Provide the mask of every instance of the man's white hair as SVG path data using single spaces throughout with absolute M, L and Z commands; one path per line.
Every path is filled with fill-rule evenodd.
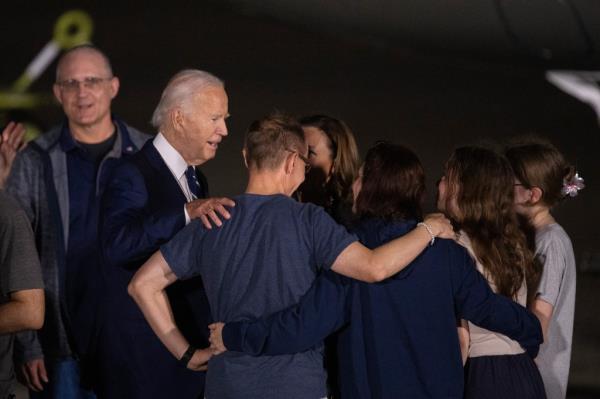
M 187 105 L 202 88 L 212 86 L 224 87 L 223 81 L 208 72 L 192 69 L 187 69 L 179 72 L 173 76 L 162 93 L 161 98 L 152 116 L 151 124 L 159 131 L 164 125 L 170 112 L 177 107 L 181 107 L 185 108 Z

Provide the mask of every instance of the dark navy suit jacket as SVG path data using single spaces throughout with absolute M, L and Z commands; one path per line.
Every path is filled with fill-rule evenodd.
M 107 323 L 104 339 L 106 370 L 108 384 L 106 397 L 150 398 L 169 397 L 194 398 L 202 395 L 204 384 L 204 373 L 187 370 L 162 344 L 151 329 L 137 305 L 127 293 L 127 285 L 139 267 L 164 243 L 171 239 L 185 224 L 184 205 L 188 200 L 150 139 L 136 155 L 116 167 L 103 197 L 102 246 L 105 265 L 104 276 L 107 289 Z M 196 278 L 185 281 L 179 281 L 168 287 L 167 291 L 177 324 L 190 343 L 197 347 L 208 347 L 208 325 L 211 321 L 210 310 L 201 279 Z M 206 178 L 197 170 L 197 176 L 203 190 L 203 198 L 208 194 Z
M 540 324 L 535 316 L 513 301 L 494 294 L 464 248 L 449 240 L 436 240 L 435 244 L 427 249 L 404 270 L 381 283 L 369 284 L 347 278 L 330 271 L 324 272 L 297 305 L 259 321 L 227 323 L 223 331 L 224 343 L 229 350 L 243 351 L 247 353 L 272 355 L 304 351 L 316 344 L 333 331 L 344 327 L 339 336 L 338 349 L 340 373 L 340 386 L 343 398 L 463 398 L 463 370 L 457 332 L 457 319 L 463 318 L 488 329 L 500 332 L 516 340 L 534 357 L 542 340 Z M 413 229 L 416 222 L 404 223 L 372 219 L 361 222 L 355 232 L 364 245 L 373 249 Z

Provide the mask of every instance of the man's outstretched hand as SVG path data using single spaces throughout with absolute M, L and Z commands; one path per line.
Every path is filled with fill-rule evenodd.
M 25 143 L 23 139 L 25 133 L 25 129 L 21 123 L 10 122 L 1 133 L 0 138 L 0 188 L 3 188 L 10 173 L 15 158 L 18 152 L 25 147 Z

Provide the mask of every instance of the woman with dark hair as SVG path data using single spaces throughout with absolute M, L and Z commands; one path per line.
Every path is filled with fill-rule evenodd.
M 308 148 L 308 158 L 311 168 L 305 177 L 304 181 L 297 191 L 296 196 L 299 201 L 311 203 L 322 206 L 329 215 L 337 222 L 348 228 L 353 222 L 352 204 L 353 205 L 352 185 L 358 174 L 360 163 L 357 145 L 353 133 L 344 121 L 325 115 L 312 115 L 301 118 L 300 121 Z M 340 396 L 339 387 L 337 383 L 339 368 L 337 362 L 337 334 L 333 334 L 325 341 L 325 365 L 328 375 L 328 388 L 331 397 L 336 398 Z
M 539 323 L 534 316 L 510 300 L 494 295 L 481 275 L 477 272 L 467 251 L 451 240 L 438 239 L 401 272 L 387 280 L 377 284 L 367 284 L 328 272 L 321 275 L 297 305 L 261 320 L 211 324 L 211 343 L 216 350 L 233 350 L 258 355 L 271 355 L 304 351 L 317 345 L 330 333 L 342 327 L 338 346 L 342 398 L 428 398 L 432 397 L 463 398 L 463 371 L 456 327 L 456 318 L 464 318 L 512 336 L 535 355 L 541 339 Z M 360 220 L 355 232 L 365 246 L 373 248 L 411 231 L 420 221 L 425 178 L 422 166 L 415 154 L 404 147 L 381 142 L 369 150 L 359 176 L 353 185 L 356 213 Z
M 524 306 L 527 301 L 526 281 L 532 281 L 535 270 L 534 256 L 528 247 L 525 235 L 520 229 L 514 209 L 513 183 L 514 177 L 509 163 L 504 157 L 491 150 L 478 147 L 463 147 L 455 150 L 447 162 L 444 175 L 439 183 L 438 208 L 449 216 L 460 230 L 457 242 L 467 249 L 475 261 L 477 268 L 486 278 L 495 292 Z M 545 398 L 544 387 L 539 373 L 532 359 L 516 341 L 502 334 L 490 331 L 486 328 L 463 320 L 459 331 L 464 361 L 467 356 L 465 398 Z
M 304 183 L 299 187 L 297 195 L 300 202 L 309 202 L 323 207 L 337 222 L 348 226 L 352 218 L 352 184 L 356 178 L 360 164 L 360 160 L 356 143 L 353 133 L 344 121 L 323 115 L 313 115 L 301 118 L 300 122 L 304 132 L 305 139 L 309 148 L 309 161 L 312 167 L 306 176 Z

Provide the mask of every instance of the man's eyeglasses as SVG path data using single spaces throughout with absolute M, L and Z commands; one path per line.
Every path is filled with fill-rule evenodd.
M 63 90 L 67 92 L 74 92 L 78 90 L 81 84 L 87 89 L 92 90 L 97 90 L 103 82 L 108 81 L 112 79 L 112 77 L 108 78 L 92 77 L 88 77 L 81 81 L 76 79 L 70 79 L 57 82 L 57 85 Z
M 304 162 L 305 166 L 305 173 L 307 173 L 311 170 L 311 166 L 310 162 L 308 158 L 301 154 L 297 151 L 289 150 L 291 149 L 286 149 L 288 152 L 297 154 L 300 159 Z

